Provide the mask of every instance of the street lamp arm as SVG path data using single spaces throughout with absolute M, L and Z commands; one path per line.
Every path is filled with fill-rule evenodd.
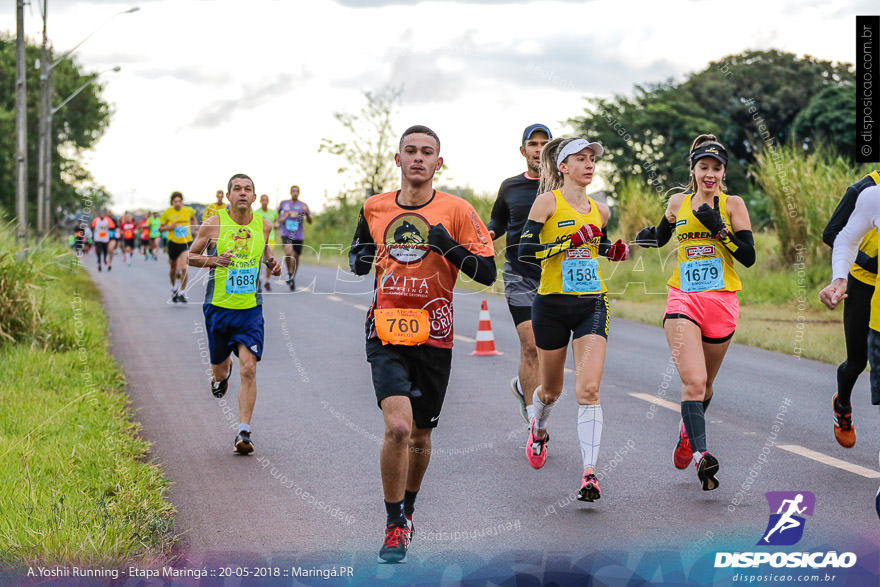
M 139 6 L 123 11 L 114 14 L 108 18 L 98 27 L 73 47 L 67 51 L 49 65 L 49 71 L 66 59 L 87 41 L 117 16 L 130 13 L 136 12 L 140 10 Z
M 60 104 L 58 106 L 51 109 L 51 115 L 53 115 L 66 105 L 85 89 L 95 83 L 102 74 L 111 71 L 117 72 L 121 70 L 121 66 L 116 66 L 110 69 L 92 74 L 91 79 L 80 86 Z

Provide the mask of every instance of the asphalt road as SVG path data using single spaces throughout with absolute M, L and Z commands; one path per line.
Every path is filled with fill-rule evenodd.
M 518 362 L 518 341 L 502 298 L 465 291 L 456 292 L 454 367 L 439 427 L 433 435 L 434 454 L 415 508 L 416 535 L 407 565 L 377 567 L 374 562 L 383 535 L 384 515 L 378 460 L 383 427 L 364 354 L 364 316 L 371 297 L 372 276 L 361 280 L 342 268 L 303 266 L 295 293 L 286 292 L 281 282 L 265 298 L 266 350 L 258 369 L 258 398 L 252 427 L 256 453 L 245 458 L 231 451 L 237 424 L 237 369 L 225 400 L 212 398 L 207 379 L 207 348 L 201 304 L 205 271 L 192 271 L 188 305 L 170 304 L 166 258 L 125 266 L 117 259 L 112 272 L 97 273 L 93 255 L 84 262 L 104 296 L 113 352 L 126 372 L 134 415 L 153 444 L 151 455 L 172 482 L 169 498 L 177 508 L 178 565 L 303 562 L 354 565 L 355 577 L 410 582 L 422 577 L 455 579 L 486 569 L 595 571 L 615 576 L 618 567 L 692 573 L 721 550 L 754 550 L 768 522 L 767 491 L 812 491 L 816 496 L 815 514 L 807 519 L 799 549 L 854 550 L 874 574 L 880 571 L 880 525 L 872 502 L 879 483 L 880 415 L 869 399 L 866 376 L 859 381 L 853 402 L 858 441 L 853 449 L 842 449 L 833 438 L 830 404 L 835 382 L 835 367 L 733 344 L 716 382 L 716 394 L 708 414 L 709 448 L 721 462 L 719 490 L 702 492 L 693 468 L 679 472 L 671 463 L 678 425 L 679 384 L 661 328 L 613 319 L 601 392 L 605 423 L 599 462 L 603 499 L 589 505 L 574 500 L 581 470 L 574 397 L 568 390 L 552 413 L 548 464 L 538 472 L 528 466 L 523 452 L 528 432 L 507 385 Z M 503 357 L 471 357 L 481 301 L 488 298 L 496 344 Z

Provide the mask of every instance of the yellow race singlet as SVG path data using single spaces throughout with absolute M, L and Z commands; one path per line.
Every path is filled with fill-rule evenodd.
M 569 248 L 560 253 L 542 260 L 542 269 L 538 294 L 543 295 L 559 293 L 575 295 L 603 293 L 607 291 L 601 275 L 598 259 L 598 245 L 601 239 L 597 236 L 591 242 L 576 248 Z M 590 212 L 586 214 L 576 211 L 563 197 L 560 190 L 553 190 L 556 202 L 555 210 L 545 223 L 539 235 L 540 243 L 545 244 L 563 242 L 583 225 L 590 224 L 601 228 L 602 222 L 596 202 L 588 197 Z
M 259 275 L 261 258 L 265 249 L 264 226 L 264 218 L 254 214 L 249 224 L 243 226 L 235 222 L 224 207 L 217 213 L 220 218 L 219 238 L 208 254 L 221 254 L 228 251 L 234 251 L 229 267 L 211 267 L 207 284 L 205 303 L 228 309 L 242 310 L 252 308 L 261 304 L 261 294 L 259 290 Z
M 676 217 L 675 235 L 678 240 L 677 259 L 673 274 L 666 284 L 688 293 L 704 291 L 738 291 L 742 289 L 742 284 L 735 270 L 732 254 L 707 229 L 694 215 L 691 202 L 694 194 L 688 194 L 683 200 Z M 721 192 L 719 198 L 719 209 L 725 225 L 730 229 L 731 223 L 727 208 L 728 195 Z

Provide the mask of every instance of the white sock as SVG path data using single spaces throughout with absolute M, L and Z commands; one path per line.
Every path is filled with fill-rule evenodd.
M 250 428 L 249 424 L 244 423 L 240 423 L 239 428 L 239 432 L 250 432 Z
M 580 442 L 584 468 L 591 467 L 595 468 L 595 465 L 599 452 L 603 423 L 603 411 L 601 405 L 597 404 L 593 405 L 579 405 L 577 430 Z
M 518 392 L 522 395 L 523 393 L 523 389 L 522 389 L 519 377 L 517 377 L 516 380 L 516 388 Z
M 530 405 L 527 405 L 526 407 L 527 415 L 530 422 L 534 417 L 535 413 L 535 408 L 534 404 Z
M 553 406 L 555 405 L 555 402 L 548 404 L 543 403 L 536 393 L 533 400 L 535 427 L 536 430 L 546 430 L 547 421 Z

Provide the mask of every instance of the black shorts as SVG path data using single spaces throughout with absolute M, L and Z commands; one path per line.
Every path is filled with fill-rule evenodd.
M 516 326 L 524 322 L 532 320 L 532 306 L 516 306 L 508 304 L 508 308 L 511 315 Z
M 421 345 L 417 346 L 385 345 L 377 337 L 366 340 L 366 350 L 367 360 L 370 364 L 374 389 L 380 409 L 382 399 L 393 396 L 409 396 L 416 428 L 436 428 L 442 407 L 451 369 L 452 350 Z
M 136 243 L 135 239 L 124 239 L 124 246 L 127 247 L 134 249 L 136 246 L 135 241 Z
M 532 324 L 537 348 L 545 350 L 554 350 L 566 347 L 570 339 L 576 339 L 589 334 L 602 336 L 607 339 L 610 315 L 608 299 L 606 294 L 578 296 L 559 294 L 539 295 L 535 299 L 532 309 Z
M 282 245 L 290 245 L 293 247 L 293 251 L 298 255 L 302 253 L 303 243 L 304 241 L 301 239 L 294 239 L 287 236 L 282 236 Z
M 177 243 L 172 241 L 168 241 L 167 246 L 167 250 L 168 256 L 171 261 L 175 261 L 181 254 L 189 249 L 191 243 Z

